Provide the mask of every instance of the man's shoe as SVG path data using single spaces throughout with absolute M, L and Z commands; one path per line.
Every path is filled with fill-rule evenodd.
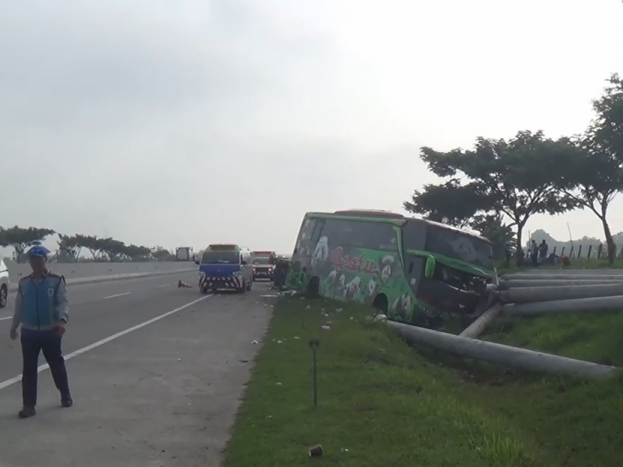
M 34 407 L 25 406 L 18 412 L 18 417 L 22 419 L 29 418 L 36 415 L 36 411 Z
M 67 408 L 69 408 L 73 406 L 73 400 L 69 398 L 67 399 L 62 399 L 61 402 L 62 407 Z

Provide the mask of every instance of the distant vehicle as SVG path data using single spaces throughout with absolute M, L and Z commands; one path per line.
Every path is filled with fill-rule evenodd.
M 253 278 L 252 277 L 251 256 L 250 251 L 246 250 L 235 244 L 212 244 L 207 247 L 202 254 L 201 259 L 196 261 L 199 266 L 199 288 L 202 293 L 215 292 L 222 289 L 234 290 L 241 293 L 251 290 Z
M 253 275 L 253 280 L 264 279 L 272 280 L 274 268 L 276 262 L 277 256 L 274 251 L 262 250 L 252 251 Z
M 330 213 L 313 212 L 305 214 L 291 260 L 286 283 L 289 288 L 313 295 L 369 303 L 379 312 L 386 314 L 388 319 L 428 327 L 437 327 L 451 315 L 474 317 L 482 313 L 488 304 L 489 296 L 486 285 L 496 276 L 491 244 L 486 238 L 443 224 L 405 216 L 387 211 L 363 210 L 349 210 Z
M 8 300 L 8 290 L 10 283 L 10 279 L 8 269 L 4 261 L 0 258 L 0 308 L 6 307 Z
M 179 261 L 193 261 L 194 259 L 193 248 L 191 247 L 180 247 L 176 248 L 176 259 Z

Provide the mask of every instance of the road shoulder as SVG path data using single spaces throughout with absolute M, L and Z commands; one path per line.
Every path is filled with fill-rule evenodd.
M 15 414 L 20 398 L 19 384 L 4 389 L 0 398 L 0 422 L 3 465 L 19 467 L 38 464 L 44 458 L 48 467 L 87 465 L 94 467 L 125 466 L 218 466 L 233 422 L 243 387 L 248 378 L 257 347 L 252 341 L 259 339 L 266 329 L 270 309 L 258 303 L 258 292 L 244 296 L 215 296 L 68 361 L 68 367 L 76 404 L 72 409 L 60 409 L 49 371 L 40 374 L 40 398 L 37 417 L 29 420 L 16 420 Z M 28 439 L 28 446 L 23 445 L 22 439 Z

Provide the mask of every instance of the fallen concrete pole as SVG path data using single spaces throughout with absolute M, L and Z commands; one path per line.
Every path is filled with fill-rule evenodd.
M 585 378 L 608 378 L 618 371 L 618 368 L 519 348 L 454 335 L 394 322 L 387 322 L 403 338 L 411 345 L 430 347 L 459 356 L 488 362 L 527 371 L 547 373 L 560 375 L 564 374 L 578 376 Z
M 505 303 L 521 303 L 540 302 L 561 300 L 619 296 L 623 296 L 623 282 L 619 283 L 613 284 L 571 285 L 547 287 L 530 287 L 518 288 L 512 287 L 508 290 L 502 291 L 499 294 L 500 299 Z
M 527 275 L 519 277 L 517 276 L 502 276 L 501 280 L 511 280 L 509 281 L 530 279 L 537 280 L 551 280 L 549 279 L 558 280 L 562 279 L 571 280 L 617 280 L 623 282 L 623 275 L 565 275 L 561 274 L 555 275 L 544 275 L 537 275 L 529 276 Z
M 538 280 L 536 279 L 527 279 L 523 280 L 501 280 L 499 284 L 499 290 L 505 290 L 511 288 L 538 287 L 560 286 L 569 285 L 583 286 L 584 285 L 603 285 L 622 284 L 623 280 L 619 280 L 585 279 L 582 280 L 556 279 Z
M 588 298 L 549 301 L 526 303 L 509 303 L 505 304 L 502 310 L 503 314 L 521 315 L 522 316 L 530 315 L 547 314 L 584 311 L 588 312 L 593 311 L 619 311 L 623 309 L 623 295 L 606 297 Z
M 513 271 L 506 274 L 518 275 L 531 274 L 560 274 L 558 273 L 567 274 L 610 274 L 623 275 L 623 269 L 581 269 L 561 268 L 557 269 L 547 268 L 531 268 L 529 269 Z
M 498 303 L 493 306 L 486 311 L 461 333 L 460 337 L 472 338 L 472 339 L 476 338 L 481 335 L 489 324 L 501 313 L 504 304 Z
M 584 273 L 607 274 L 623 274 L 623 268 L 581 268 L 561 267 L 553 268 L 544 266 L 546 267 L 528 268 L 517 269 L 507 272 L 510 274 L 529 274 L 552 273 L 577 273 L 579 274 Z

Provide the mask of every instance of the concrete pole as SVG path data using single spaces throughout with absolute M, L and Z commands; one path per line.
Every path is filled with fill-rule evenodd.
M 533 269 L 518 271 L 509 273 L 508 275 L 527 275 L 550 274 L 588 274 L 603 275 L 601 274 L 623 275 L 623 269 L 542 269 L 537 268 Z
M 554 279 L 561 280 L 559 279 L 578 280 L 588 279 L 599 280 L 618 280 L 623 282 L 623 276 L 619 275 L 594 275 L 586 274 L 582 275 L 574 274 L 569 275 L 567 274 L 543 274 L 539 275 L 522 275 L 521 277 L 515 276 L 504 276 L 500 279 L 505 280 L 511 280 L 509 281 L 518 280 L 534 279 L 543 280 Z
M 621 284 L 623 281 L 619 280 L 584 279 L 583 280 L 555 279 L 540 280 L 534 279 L 528 279 L 524 280 L 504 280 L 500 281 L 499 288 L 500 290 L 504 290 L 512 288 L 537 287 L 562 286 L 567 285 L 574 285 L 578 286 L 587 285 L 592 285 Z
M 575 285 L 579 286 L 584 285 L 595 285 L 618 284 L 623 283 L 623 281 L 610 279 L 606 280 L 596 279 L 548 279 L 544 280 L 532 279 L 520 280 L 501 280 L 499 284 L 499 289 L 503 290 L 511 288 L 526 287 L 541 287 L 552 286 Z
M 606 297 L 573 299 L 526 303 L 508 303 L 504 305 L 502 313 L 522 316 L 544 314 L 548 314 L 584 311 L 588 312 L 593 311 L 620 311 L 623 307 L 623 295 Z
M 528 371 L 548 373 L 560 375 L 567 374 L 588 378 L 608 378 L 618 371 L 618 368 L 524 349 L 454 335 L 394 322 L 387 321 L 388 325 L 397 331 L 399 335 L 412 345 L 431 347 L 440 350 L 463 357 L 486 361 L 492 363 Z
M 486 311 L 477 319 L 460 334 L 460 337 L 470 338 L 474 339 L 481 335 L 489 324 L 499 315 L 502 310 L 503 306 L 501 303 L 497 303 Z
M 501 291 L 499 294 L 500 299 L 505 303 L 517 303 L 540 302 L 571 299 L 623 296 L 623 283 L 615 283 L 617 284 L 581 285 L 571 285 L 547 287 L 532 287 L 516 288 L 511 286 L 510 290 Z

